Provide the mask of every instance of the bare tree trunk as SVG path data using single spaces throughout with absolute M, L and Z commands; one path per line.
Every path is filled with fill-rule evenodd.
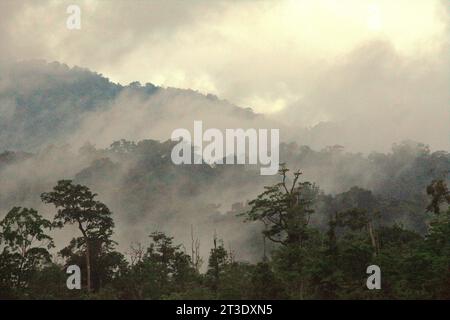
M 266 251 L 266 237 L 264 233 L 263 236 L 263 262 L 267 262 L 268 261 Z
M 371 222 L 368 223 L 368 227 L 369 237 L 370 235 L 372 245 L 374 249 L 374 256 L 377 256 L 378 252 L 378 247 L 374 232 L 373 227 Z
M 79 229 L 82 233 L 85 241 L 86 247 L 86 260 L 87 280 L 87 290 L 89 294 L 91 291 L 91 272 L 90 253 L 90 249 L 89 238 L 85 230 L 82 225 L 81 221 L 79 219 L 78 221 Z
M 89 294 L 91 291 L 91 272 L 90 253 L 90 247 L 88 238 L 85 238 L 86 244 L 86 257 L 87 275 L 87 290 Z
M 193 267 L 198 271 L 199 271 L 202 262 L 201 259 L 199 251 L 200 249 L 200 243 L 199 239 L 194 237 L 194 232 L 193 225 L 191 225 L 191 262 Z
M 195 256 L 194 241 L 194 237 L 193 226 L 191 223 L 191 260 L 193 264 L 194 266 L 195 264 Z

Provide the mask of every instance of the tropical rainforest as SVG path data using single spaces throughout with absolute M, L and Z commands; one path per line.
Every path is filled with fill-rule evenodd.
M 70 68 L 62 64 L 36 61 L 14 65 L 0 72 L 0 153 L 0 299 L 450 299 L 450 194 L 449 190 L 450 154 L 416 141 L 400 141 L 389 146 L 386 151 L 357 152 L 345 149 L 345 144 L 320 145 L 323 126 L 306 129 L 287 126 L 213 96 L 185 90 L 132 83 L 127 86 L 116 85 L 102 76 L 80 68 Z M 175 142 L 166 139 L 171 128 L 188 127 L 198 115 L 208 118 L 210 125 L 223 126 L 279 127 L 286 137 L 280 145 L 280 171 L 276 176 L 261 176 L 257 165 L 174 165 L 169 158 Z M 368 290 L 366 268 L 375 264 L 381 269 L 381 290 Z M 74 264 L 81 269 L 81 289 L 68 290 L 66 269 Z M 223 113 L 223 119 L 217 119 L 218 110 Z

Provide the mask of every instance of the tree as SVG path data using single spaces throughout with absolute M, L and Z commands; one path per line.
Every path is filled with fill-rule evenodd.
M 297 244 L 301 246 L 308 236 L 308 228 L 311 214 L 314 213 L 313 205 L 318 193 L 318 188 L 309 182 L 298 182 L 301 172 L 296 170 L 292 183 L 288 186 L 287 179 L 287 173 L 289 169 L 282 167 L 279 172 L 283 181 L 273 186 L 265 187 L 265 191 L 255 199 L 249 202 L 251 209 L 241 215 L 246 216 L 246 221 L 262 221 L 265 225 L 264 235 L 271 241 L 285 245 L 292 244 Z
M 264 261 L 254 266 L 251 275 L 250 279 L 248 297 L 246 298 L 257 300 L 268 300 L 272 299 L 283 298 L 282 293 L 283 292 L 282 287 L 271 268 L 268 262 Z
M 218 241 L 218 240 L 215 234 L 213 241 L 214 246 L 211 250 L 208 262 L 207 279 L 209 280 L 210 286 L 214 293 L 218 292 L 220 280 L 226 266 L 229 262 L 229 255 L 223 245 L 223 241 Z
M 97 240 L 90 239 L 91 286 L 91 290 L 96 292 L 108 285 L 112 285 L 115 280 L 123 273 L 126 271 L 127 265 L 126 261 L 123 255 L 115 250 L 111 243 Z M 85 255 L 86 252 L 83 237 L 72 239 L 69 245 L 61 250 L 59 253 L 65 260 L 67 265 L 78 265 L 83 270 L 87 270 Z
M 263 234 L 270 240 L 283 246 L 273 253 L 275 268 L 280 274 L 288 293 L 295 297 L 304 298 L 307 287 L 307 278 L 311 262 L 312 252 L 317 249 L 317 232 L 309 227 L 310 218 L 314 211 L 314 205 L 319 192 L 318 188 L 312 183 L 298 181 L 302 173 L 298 171 L 294 172 L 292 182 L 288 184 L 288 169 L 283 167 L 278 171 L 282 181 L 272 186 L 265 187 L 265 191 L 249 202 L 251 209 L 243 214 L 247 221 L 262 221 L 265 226 Z
M 364 209 L 356 208 L 351 209 L 347 210 L 337 213 L 337 226 L 343 228 L 347 228 L 353 232 L 366 232 L 370 240 L 373 250 L 373 255 L 376 256 L 379 252 L 379 240 L 377 236 L 372 216 Z
M 324 299 L 334 299 L 338 296 L 337 292 L 340 288 L 342 281 L 342 276 L 339 264 L 339 252 L 337 234 L 336 230 L 337 228 L 336 214 L 330 214 L 328 222 L 328 229 L 324 238 L 324 245 L 320 252 L 320 254 L 317 258 L 315 271 L 311 276 L 313 284 L 315 288 L 315 293 L 314 291 L 315 298 Z
M 125 154 L 133 152 L 136 148 L 136 146 L 137 146 L 135 142 L 126 140 L 124 139 L 119 140 L 121 141 L 116 141 L 111 144 L 110 149 L 111 151 L 122 154 Z
M 450 204 L 450 192 L 444 180 L 439 179 L 437 180 L 433 180 L 431 184 L 427 188 L 427 194 L 431 197 L 431 201 L 427 207 L 427 211 L 433 212 L 438 215 L 441 211 L 441 206 L 445 204 Z
M 166 294 L 170 293 L 170 289 L 177 291 L 184 290 L 186 285 L 192 278 L 196 271 L 192 266 L 190 256 L 182 250 L 182 245 L 173 245 L 173 237 L 170 237 L 161 232 L 153 232 L 150 236 L 152 242 L 147 251 L 144 261 L 153 264 L 157 275 L 157 286 L 161 288 L 161 292 Z
M 54 247 L 53 240 L 46 232 L 52 228 L 52 223 L 41 216 L 36 210 L 18 207 L 14 207 L 5 217 L 0 223 L 0 248 L 3 248 L 0 257 L 0 277 L 2 283 L 9 283 L 10 287 L 18 289 L 24 289 L 28 284 L 31 278 L 36 271 L 46 263 L 51 262 L 51 256 L 48 250 Z
M 61 228 L 67 224 L 76 224 L 82 235 L 81 240 L 86 249 L 85 256 L 86 260 L 87 282 L 87 289 L 89 293 L 92 290 L 91 281 L 91 258 L 93 246 L 101 243 L 109 245 L 113 243 L 110 238 L 113 232 L 114 223 L 111 217 L 111 212 L 106 205 L 99 201 L 95 200 L 96 194 L 92 193 L 88 187 L 77 184 L 73 184 L 71 180 L 62 180 L 57 183 L 52 192 L 44 193 L 41 196 L 42 202 L 54 204 L 57 209 L 57 213 L 54 219 L 55 224 Z
M 183 245 L 175 245 L 172 238 L 161 232 L 154 232 L 150 234 L 151 244 L 146 248 L 139 244 L 132 246 L 130 259 L 131 263 L 127 273 L 121 280 L 121 288 L 124 293 L 124 298 L 141 299 L 147 298 L 152 299 L 158 299 L 172 297 L 181 297 L 193 287 L 197 287 L 199 276 L 198 272 L 192 265 L 190 256 L 182 250 Z
M 429 281 L 431 287 L 438 291 L 436 298 L 445 299 L 450 299 L 450 193 L 446 184 L 443 180 L 438 180 L 432 182 L 427 188 L 427 192 L 432 199 L 427 209 L 434 213 L 429 226 L 429 231 L 425 238 L 424 249 L 426 249 L 425 254 L 433 256 L 432 263 L 432 267 L 430 271 L 434 276 Z M 446 204 L 446 208 L 442 209 Z

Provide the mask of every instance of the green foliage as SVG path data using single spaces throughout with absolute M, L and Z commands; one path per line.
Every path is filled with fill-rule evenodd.
M 387 223 L 382 218 L 387 203 L 369 191 L 356 186 L 334 196 L 322 194 L 315 185 L 309 182 L 299 182 L 300 172 L 295 172 L 291 181 L 284 167 L 280 172 L 281 182 L 268 187 L 246 206 L 236 206 L 233 214 L 246 208 L 242 216 L 249 222 L 260 222 L 264 225 L 263 236 L 273 243 L 269 246 L 264 245 L 263 260 L 255 263 L 236 261 L 234 252 L 226 250 L 222 241 L 214 236 L 206 270 L 199 271 L 198 243 L 192 235 L 192 256 L 186 253 L 184 245 L 174 243 L 174 238 L 160 232 L 152 232 L 148 246 L 133 244 L 128 258 L 115 250 L 115 243 L 112 239 L 114 224 L 111 213 L 105 204 L 95 200 L 96 195 L 83 185 L 75 185 L 69 180 L 60 181 L 52 192 L 42 194 L 42 201 L 55 205 L 58 210 L 53 223 L 43 218 L 33 209 L 13 208 L 0 223 L 0 297 L 10 299 L 261 299 L 450 299 L 450 200 L 446 181 L 434 178 L 426 189 L 430 203 L 423 208 L 428 211 L 427 232 L 419 233 L 398 223 Z M 66 275 L 64 266 L 51 261 L 49 250 L 55 246 L 48 233 L 52 227 L 78 226 L 82 236 L 71 240 L 59 253 L 66 265 L 76 264 L 81 267 L 84 284 L 93 290 L 81 291 L 69 291 L 65 286 Z M 368 290 L 366 268 L 374 264 L 380 266 L 382 273 L 382 290 Z M 312 217 L 319 212 L 328 214 L 326 223 L 311 223 Z M 132 151 L 118 150 L 123 155 Z
M 161 299 L 176 294 L 174 293 L 182 294 L 195 286 L 199 279 L 198 271 L 192 265 L 190 256 L 183 252 L 182 245 L 173 245 L 173 238 L 166 235 L 160 232 L 155 232 L 150 235 L 151 243 L 149 247 L 145 249 L 140 245 L 137 247 L 132 247 L 131 260 L 131 264 L 126 272 L 116 285 L 121 285 L 121 290 L 125 299 Z
M 85 238 L 107 241 L 112 234 L 112 230 L 114 226 L 113 221 L 111 217 L 111 213 L 106 205 L 94 199 L 97 195 L 90 191 L 88 187 L 77 184 L 73 184 L 71 180 L 60 180 L 51 192 L 41 194 L 42 202 L 54 204 L 58 211 L 54 218 L 55 223 L 59 228 L 66 224 L 73 224 L 77 225 Z
M 264 235 L 272 241 L 286 245 L 292 244 L 301 246 L 308 236 L 308 226 L 311 214 L 314 213 L 313 205 L 318 193 L 318 188 L 308 182 L 297 182 L 302 172 L 298 171 L 294 173 L 294 178 L 290 186 L 287 182 L 287 175 L 288 169 L 282 168 L 279 173 L 282 178 L 281 182 L 273 186 L 265 187 L 265 191 L 254 200 L 248 202 L 252 209 L 241 215 L 245 216 L 247 221 L 262 221 L 265 226 Z
M 225 271 L 225 267 L 231 262 L 228 252 L 225 249 L 222 241 L 218 241 L 215 236 L 214 241 L 214 246 L 211 250 L 208 263 L 207 277 L 208 279 L 209 285 L 213 292 L 217 293 L 219 289 L 222 278 Z
M 101 241 L 98 239 L 93 239 L 89 240 L 90 246 L 91 282 L 91 287 L 94 292 L 98 292 L 105 287 L 115 282 L 117 278 L 126 272 L 127 264 L 124 256 L 119 252 L 115 251 L 113 246 L 108 242 Z M 87 272 L 86 247 L 84 239 L 82 237 L 72 239 L 69 245 L 62 249 L 59 254 L 65 261 L 65 265 L 76 265 L 80 267 L 82 271 L 82 279 L 87 279 Z
M 47 233 L 52 227 L 51 222 L 43 218 L 33 209 L 16 207 L 9 211 L 0 224 L 0 256 L 0 296 L 10 294 L 14 291 L 21 291 L 27 288 L 33 276 L 48 263 L 51 261 L 51 256 L 48 250 L 54 247 L 53 240 Z
M 93 289 L 97 290 L 101 287 L 101 278 L 97 269 L 97 283 L 94 287 L 92 284 L 92 268 L 100 268 L 105 260 L 113 257 L 107 253 L 113 250 L 114 243 L 111 239 L 113 232 L 114 223 L 109 209 L 106 205 L 99 201 L 95 200 L 96 194 L 92 193 L 88 187 L 77 184 L 73 184 L 71 180 L 62 180 L 54 187 L 52 192 L 44 193 L 41 196 L 42 202 L 54 204 L 57 209 L 57 213 L 54 218 L 54 224 L 61 228 L 67 224 L 75 224 L 82 234 L 81 238 L 74 239 L 69 246 L 61 252 L 64 257 L 74 261 L 82 252 L 87 260 L 85 266 L 87 283 L 86 284 L 88 293 Z M 119 256 L 115 255 L 114 258 L 121 260 Z M 75 249 L 82 250 L 75 253 Z

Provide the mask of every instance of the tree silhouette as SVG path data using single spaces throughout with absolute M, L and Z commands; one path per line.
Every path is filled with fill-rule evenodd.
M 91 266 L 92 245 L 100 243 L 112 244 L 112 242 L 110 238 L 113 232 L 114 223 L 111 217 L 111 212 L 106 205 L 99 201 L 95 201 L 96 194 L 92 193 L 88 187 L 77 184 L 73 184 L 71 180 L 62 180 L 57 183 L 52 192 L 44 193 L 41 196 L 42 202 L 54 204 L 58 211 L 54 219 L 55 225 L 61 228 L 67 224 L 75 224 L 82 233 L 82 240 L 86 249 L 87 287 L 88 292 L 92 291 L 91 280 Z
M 10 282 L 14 288 L 24 288 L 33 273 L 46 262 L 50 262 L 51 258 L 49 251 L 54 246 L 52 238 L 45 231 L 50 230 L 52 226 L 51 222 L 43 218 L 33 209 L 15 207 L 10 210 L 2 221 L 0 221 L 0 248 L 3 247 L 0 258 L 1 262 L 0 273 L 2 278 L 0 282 Z
M 307 230 L 311 214 L 314 213 L 313 205 L 318 193 L 318 188 L 309 182 L 298 182 L 301 174 L 300 170 L 294 173 L 294 177 L 292 183 L 288 185 L 288 178 L 287 174 L 289 169 L 283 167 L 279 171 L 282 181 L 272 186 L 266 186 L 264 192 L 257 196 L 257 198 L 249 202 L 251 209 L 240 216 L 245 216 L 246 221 L 262 221 L 266 226 L 264 234 L 271 241 L 285 245 L 292 244 L 298 244 L 301 246 L 307 235 Z

